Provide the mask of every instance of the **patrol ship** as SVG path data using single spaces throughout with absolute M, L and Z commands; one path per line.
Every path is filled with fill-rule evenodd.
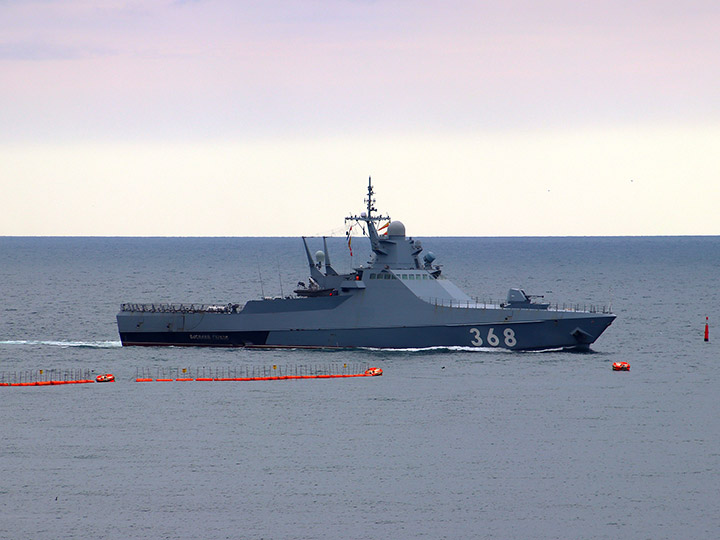
M 303 241 L 310 271 L 309 284 L 299 283 L 292 297 L 249 300 L 243 305 L 234 303 L 215 305 L 124 303 L 116 318 L 123 346 L 190 346 L 320 348 L 420 348 L 443 347 L 500 348 L 516 350 L 570 349 L 587 350 L 616 318 L 607 308 L 585 310 L 560 308 L 536 301 L 521 289 L 510 289 L 506 302 L 495 304 L 481 303 L 471 298 L 443 275 L 432 251 L 424 254 L 421 242 L 408 237 L 402 223 L 376 213 L 373 185 L 369 179 L 365 212 L 345 218 L 348 222 L 360 223 L 367 230 L 372 250 L 371 261 L 349 273 L 339 273 L 332 267 L 325 238 L 324 249 L 312 257 L 305 236 Z

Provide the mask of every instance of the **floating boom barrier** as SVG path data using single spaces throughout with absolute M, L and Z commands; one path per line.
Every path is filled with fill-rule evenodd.
M 247 366 L 237 367 L 223 366 L 219 367 L 173 368 L 162 367 L 152 368 L 137 368 L 135 382 L 212 381 L 246 381 L 341 378 L 377 376 L 382 375 L 382 369 L 364 364 L 352 364 L 298 365 Z M 85 369 L 38 369 L 12 372 L 0 372 L 0 386 L 16 387 L 21 386 L 42 386 L 115 382 L 115 377 L 110 373 L 98 374 L 93 370 Z
M 11 372 L 4 372 L 0 373 L 0 386 L 43 386 L 73 384 L 83 384 L 99 382 L 114 382 L 114 376 L 111 374 L 103 374 L 95 376 L 93 370 L 85 369 L 52 369 L 50 370 L 38 369 L 36 370 L 30 370 Z
M 255 381 L 339 378 L 378 376 L 382 375 L 382 369 L 364 364 L 329 364 L 325 365 L 289 365 L 255 366 L 255 365 L 236 367 L 222 366 L 216 367 L 178 368 L 137 368 L 136 382 L 181 382 L 200 381 L 204 382 L 231 381 Z

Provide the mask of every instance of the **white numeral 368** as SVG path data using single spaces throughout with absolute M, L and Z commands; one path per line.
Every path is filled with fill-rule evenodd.
M 505 328 L 503 331 L 504 342 L 505 346 L 510 348 L 515 346 L 517 342 L 513 328 Z M 493 347 L 497 347 L 500 343 L 500 339 L 494 332 L 494 328 L 490 327 L 487 334 L 486 339 L 488 344 Z M 470 328 L 470 334 L 475 338 L 470 341 L 471 345 L 479 347 L 483 345 L 483 340 L 480 334 L 480 330 L 476 328 Z

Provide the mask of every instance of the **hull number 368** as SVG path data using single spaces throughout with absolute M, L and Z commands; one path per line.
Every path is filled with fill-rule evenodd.
M 501 336 L 495 335 L 494 328 L 490 327 L 487 333 L 485 340 L 484 342 L 481 336 L 481 331 L 477 328 L 470 328 L 470 333 L 474 338 L 470 343 L 474 346 L 483 346 L 485 342 L 488 346 L 496 347 L 500 345 Z M 504 345 L 509 348 L 514 347 L 517 343 L 514 330 L 511 328 L 505 328 L 502 333 L 504 340 Z

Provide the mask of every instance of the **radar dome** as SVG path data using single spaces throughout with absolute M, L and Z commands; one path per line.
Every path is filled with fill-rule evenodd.
M 325 255 L 323 251 L 322 250 L 318 250 L 315 254 L 315 257 L 318 263 L 323 263 L 325 259 Z
M 403 223 L 399 221 L 392 221 L 389 225 L 387 230 L 388 232 L 388 236 L 400 236 L 404 237 L 406 232 L 405 227 Z

